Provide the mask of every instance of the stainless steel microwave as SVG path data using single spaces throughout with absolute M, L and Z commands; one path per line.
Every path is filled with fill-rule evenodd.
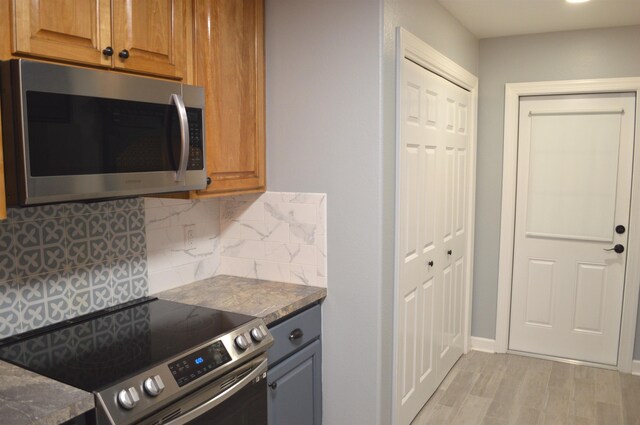
M 3 142 L 7 199 L 10 205 L 28 205 L 78 200 L 99 199 L 202 189 L 206 188 L 204 109 L 204 88 L 173 82 L 103 71 L 24 60 L 10 60 L 1 63 Z

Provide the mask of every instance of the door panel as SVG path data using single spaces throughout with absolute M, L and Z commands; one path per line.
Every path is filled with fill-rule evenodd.
M 397 398 L 401 424 L 409 424 L 436 389 L 463 351 L 463 302 L 465 295 L 464 274 L 466 246 L 465 242 L 466 198 L 468 182 L 468 123 L 459 121 L 468 119 L 467 109 L 469 93 L 415 64 L 405 59 L 400 128 L 398 206 L 399 228 L 398 232 L 399 276 L 396 305 L 398 321 L 396 330 L 399 344 L 398 351 L 397 376 L 399 380 Z
M 423 231 L 423 252 L 426 254 L 435 247 L 437 227 L 437 187 L 438 183 L 437 176 L 437 149 L 433 146 L 424 146 L 424 173 L 422 189 L 424 192 L 424 223 L 422 227 Z
M 22 0 L 14 0 L 13 9 L 15 14 L 14 39 L 13 53 L 22 53 L 45 57 L 62 59 L 106 67 L 111 66 L 111 58 L 104 56 L 101 51 L 111 44 L 111 9 L 110 0 L 34 0 L 30 1 Z
M 456 218 L 456 236 L 460 236 L 464 233 L 466 217 L 466 199 L 467 195 L 466 191 L 467 177 L 467 153 L 465 149 L 458 149 L 457 154 L 457 181 Z
M 404 315 L 402 328 L 404 337 L 403 346 L 404 357 L 403 364 L 402 387 L 403 401 L 406 401 L 415 392 L 416 386 L 416 372 L 415 374 L 417 331 L 417 314 L 418 312 L 416 290 L 413 290 L 405 296 L 403 309 Z
M 443 307 L 443 311 L 441 323 L 441 333 L 440 356 L 443 359 L 447 354 L 451 347 L 452 337 L 451 326 L 454 313 L 452 293 L 452 280 L 453 275 L 451 267 L 448 267 L 443 270 L 443 286 L 441 304 Z
M 573 329 L 576 331 L 603 333 L 603 318 L 605 294 L 606 274 L 606 264 L 591 264 L 579 263 L 576 293 L 576 303 L 574 317 L 574 324 Z
M 515 236 L 509 349 L 612 365 L 616 365 L 619 337 L 626 254 L 606 250 L 617 244 L 627 245 L 627 235 L 614 234 L 615 226 L 621 224 L 628 228 L 635 114 L 635 94 L 616 94 L 531 97 L 521 99 Z
M 441 183 L 444 187 L 444 238 L 446 242 L 453 237 L 454 196 L 455 196 L 454 190 L 455 190 L 454 178 L 455 172 L 455 149 L 447 146 L 445 153 L 445 159 L 444 166 L 445 164 L 444 181 Z
M 551 307 L 554 303 L 553 291 L 554 281 L 554 270 L 555 262 L 536 259 L 530 259 L 527 287 L 526 314 L 526 324 L 531 325 L 552 326 L 552 311 Z
M 576 114 L 536 114 L 531 117 L 531 127 L 529 159 L 529 184 L 527 192 L 527 216 L 526 229 L 527 235 L 586 240 L 611 241 L 613 233 L 618 165 L 621 116 L 619 112 L 597 114 L 576 112 Z M 582 213 L 587 209 L 591 210 L 588 214 Z
M 433 350 L 434 340 L 432 336 L 434 333 L 434 309 L 435 305 L 434 290 L 434 286 L 435 278 L 431 277 L 426 283 L 422 285 L 422 293 L 423 307 L 421 312 L 422 320 L 421 326 L 424 337 L 422 337 L 420 379 L 420 383 L 424 382 L 434 370 L 434 366 Z
M 462 332 L 463 312 L 463 299 L 465 275 L 465 263 L 463 258 L 461 258 L 456 261 L 455 268 L 455 306 L 454 329 L 454 343 L 458 344 L 459 338 L 463 338 Z

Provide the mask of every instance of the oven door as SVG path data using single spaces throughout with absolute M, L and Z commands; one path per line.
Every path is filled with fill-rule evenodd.
M 267 355 L 262 355 L 215 381 L 199 389 L 165 408 L 160 412 L 141 422 L 140 425 L 267 425 L 267 383 L 266 379 L 267 363 Z

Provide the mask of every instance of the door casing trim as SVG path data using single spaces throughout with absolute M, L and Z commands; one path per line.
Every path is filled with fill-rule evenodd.
M 628 251 L 625 278 L 617 369 L 622 372 L 630 373 L 632 367 L 640 284 L 640 215 L 640 128 L 640 78 L 628 78 L 600 79 L 517 83 L 505 84 L 505 103 L 501 223 L 495 350 L 500 353 L 507 353 L 511 302 L 511 284 L 513 269 L 513 253 L 515 222 L 518 132 L 519 100 L 521 96 L 610 93 L 615 92 L 634 92 L 636 96 L 636 114 L 634 144 L 634 157 L 632 173 L 631 206 L 629 226 Z
M 476 160 L 477 140 L 478 78 L 412 33 L 401 27 L 396 28 L 396 102 L 395 109 L 396 113 L 395 148 L 396 159 L 395 164 L 395 216 L 394 231 L 395 235 L 394 248 L 393 360 L 392 397 L 392 424 L 398 424 L 398 415 L 397 396 L 399 376 L 397 372 L 399 339 L 396 330 L 399 319 L 396 305 L 399 295 L 399 233 L 400 221 L 398 212 L 400 199 L 399 182 L 399 171 L 400 157 L 399 153 L 401 117 L 400 113 L 403 73 L 403 62 L 405 58 L 440 76 L 470 92 L 471 98 L 469 114 L 470 118 L 469 134 L 471 139 L 469 153 L 471 160 L 469 166 L 470 185 L 467 200 L 468 209 L 466 218 L 467 234 L 467 250 L 466 254 L 468 261 L 465 271 L 465 284 L 466 295 L 464 305 L 464 314 L 463 327 L 464 340 L 463 347 L 466 354 L 470 349 L 472 306 L 472 293 L 475 223 Z

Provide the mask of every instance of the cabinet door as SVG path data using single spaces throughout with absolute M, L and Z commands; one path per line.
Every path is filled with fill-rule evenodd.
M 185 25 L 186 1 L 172 0 L 113 0 L 113 28 L 114 68 L 181 79 L 185 72 L 184 68 L 186 53 L 186 29 Z M 124 51 L 128 52 L 128 57 L 119 56 Z
M 268 371 L 267 379 L 270 386 L 269 390 L 268 405 L 269 425 L 321 425 L 321 344 L 318 340 Z
M 3 220 L 7 218 L 6 202 L 4 170 L 3 149 L 2 138 L 0 134 L 0 220 Z M 2 126 L 0 117 L 0 119 L 0 129 Z
M 102 50 L 111 44 L 111 5 L 109 0 L 13 0 L 14 19 L 13 24 L 14 38 L 13 53 L 24 54 L 42 57 L 53 58 L 108 67 L 112 62 L 111 58 L 103 55 Z
M 195 46 L 194 51 L 197 85 L 205 86 L 206 134 L 206 152 L 207 172 L 212 181 L 207 190 L 197 193 L 201 195 L 247 191 L 265 190 L 264 81 L 264 0 L 197 0 L 195 6 Z

